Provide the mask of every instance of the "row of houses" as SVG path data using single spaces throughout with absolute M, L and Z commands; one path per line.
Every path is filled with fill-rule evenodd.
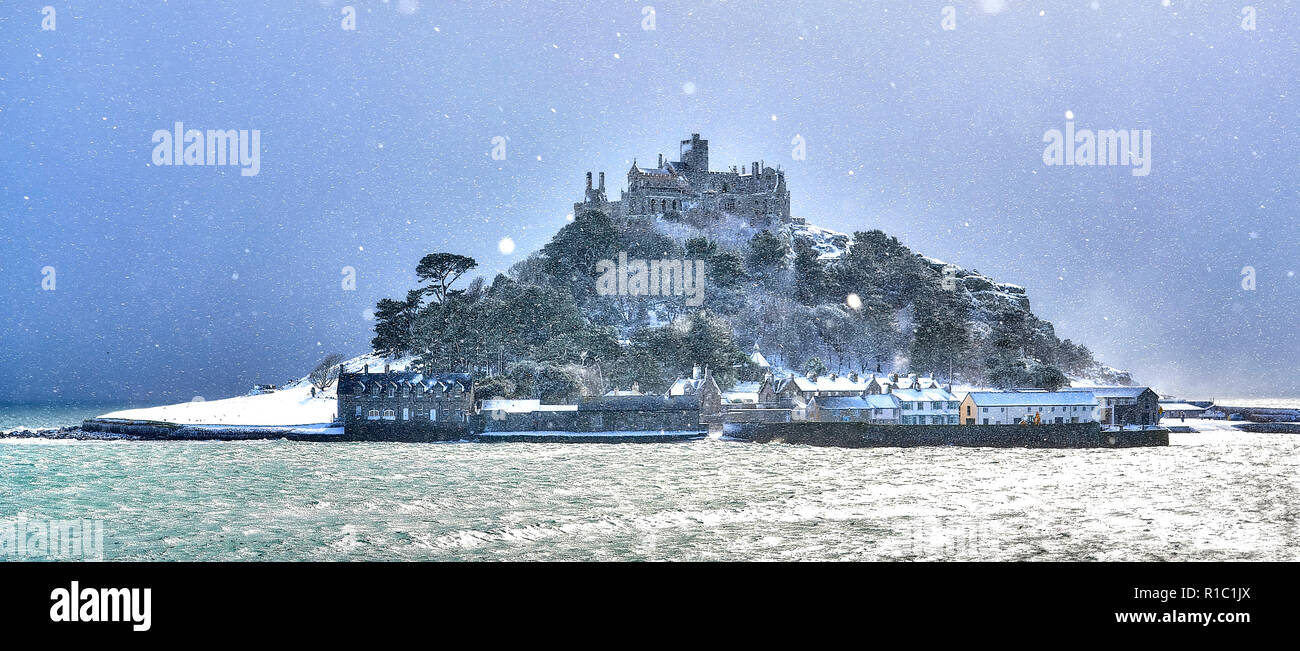
M 678 378 L 664 394 L 643 394 L 635 387 L 584 399 L 573 405 L 548 405 L 536 400 L 475 400 L 472 376 L 462 373 L 423 373 L 412 371 L 370 373 L 368 367 L 363 373 L 340 373 L 338 396 L 345 431 L 369 438 L 447 438 L 473 431 L 565 431 L 688 430 L 727 424 L 805 421 L 916 425 L 994 425 L 1097 422 L 1117 426 L 1158 424 L 1161 413 L 1157 395 L 1147 387 L 1106 387 L 1072 388 L 1052 392 L 1032 390 L 970 392 L 959 398 L 950 388 L 931 377 L 866 374 L 776 377 L 768 373 L 761 381 L 740 383 L 723 393 L 709 371 L 696 368 L 690 377 Z
M 908 425 L 983 425 L 1041 423 L 1053 424 L 1098 422 L 1108 426 L 1157 425 L 1162 414 L 1157 394 L 1148 387 L 1117 386 L 1068 388 L 1052 392 L 1035 389 L 970 392 L 959 398 L 950 387 L 930 377 L 865 374 L 778 378 L 769 375 L 759 382 L 741 383 L 721 396 L 724 422 L 764 422 L 781 421 L 861 422 Z
M 864 422 L 918 425 L 941 424 L 958 424 L 958 399 L 948 387 L 929 377 L 865 374 L 852 373 L 847 375 L 797 376 L 779 379 L 769 374 L 760 381 L 740 383 L 720 396 L 727 422 L 763 422 L 775 420 L 809 420 L 831 422 Z

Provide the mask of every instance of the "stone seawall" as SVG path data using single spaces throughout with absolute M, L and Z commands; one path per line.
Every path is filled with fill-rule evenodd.
M 202 426 L 179 425 L 171 423 L 147 421 L 134 421 L 111 419 L 90 419 L 83 421 L 80 429 L 85 432 L 93 432 L 119 435 L 141 440 L 250 440 L 283 439 L 309 441 L 332 441 L 349 440 L 344 435 L 326 430 L 312 431 L 308 428 L 238 426 L 223 427 L 206 425 Z
M 599 444 L 620 443 L 671 443 L 705 439 L 708 433 L 701 431 L 627 431 L 591 433 L 551 431 L 511 432 L 489 432 L 476 435 L 470 439 L 477 442 L 500 443 L 506 442 Z
M 1097 423 L 1053 424 L 1032 426 L 1016 425 L 888 425 L 861 423 L 804 422 L 761 424 L 728 424 L 723 432 L 729 437 L 763 443 L 771 442 L 842 447 L 906 447 L 929 446 L 1074 448 L 1106 448 L 1164 446 L 1169 444 L 1168 430 L 1133 430 L 1103 433 Z
M 1270 423 L 1244 423 L 1236 424 L 1235 428 L 1243 431 L 1255 433 L 1281 433 L 1300 434 L 1300 423 L 1280 422 L 1274 422 Z

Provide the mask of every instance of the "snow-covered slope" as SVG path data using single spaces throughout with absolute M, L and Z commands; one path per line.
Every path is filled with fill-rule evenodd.
M 276 427 L 328 423 L 334 420 L 337 410 L 337 403 L 334 385 L 312 397 L 309 379 L 305 376 L 276 392 L 204 401 L 197 401 L 154 407 L 125 410 L 103 414 L 101 418 L 164 422 L 186 425 L 219 425 Z M 366 354 L 344 362 L 345 371 L 361 371 L 367 363 L 372 370 L 382 370 L 386 363 L 393 370 L 404 370 L 413 362 L 413 358 L 385 359 L 373 354 Z

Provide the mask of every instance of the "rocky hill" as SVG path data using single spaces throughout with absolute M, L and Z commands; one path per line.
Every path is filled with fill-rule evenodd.
M 966 382 L 1008 386 L 1054 386 L 1070 379 L 1121 383 L 1130 381 L 1126 373 L 1098 364 L 1087 347 L 1057 338 L 1052 324 L 1034 316 L 1025 288 L 917 253 L 880 231 L 841 233 L 796 220 L 742 218 L 725 214 L 707 220 L 689 219 L 675 213 L 618 219 L 593 211 L 579 215 L 541 251 L 511 270 L 515 280 L 563 287 L 573 294 L 584 315 L 594 323 L 615 328 L 625 345 L 643 329 L 668 327 L 700 308 L 727 322 L 737 347 L 747 352 L 756 346 L 782 372 L 803 372 L 824 367 L 829 372 L 888 371 L 929 373 Z M 683 258 L 703 260 L 707 269 L 706 302 L 693 309 L 677 296 L 598 296 L 583 265 L 572 263 L 612 258 L 621 252 L 631 259 Z

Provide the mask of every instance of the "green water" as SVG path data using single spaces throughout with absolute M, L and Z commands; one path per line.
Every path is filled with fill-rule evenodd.
M 71 402 L 61 401 L 46 403 L 0 403 L 0 432 L 23 428 L 27 429 L 46 428 L 79 425 L 83 420 L 114 411 L 147 405 L 133 404 L 120 401 L 101 401 Z
M 850 450 L 707 440 L 680 444 L 449 444 L 254 442 L 91 442 L 0 439 L 0 519 L 102 519 L 105 560 L 867 560 L 912 559 L 1012 560 L 1300 560 L 1297 518 L 1300 436 L 1219 433 L 1175 435 L 1171 447 L 1098 450 L 931 448 Z

